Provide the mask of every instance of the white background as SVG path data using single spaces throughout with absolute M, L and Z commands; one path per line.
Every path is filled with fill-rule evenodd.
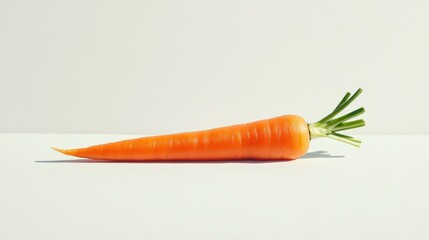
M 363 88 L 364 92 L 354 107 L 366 106 L 368 127 L 357 131 L 364 134 L 429 133 L 428 117 L 429 111 L 424 99 L 428 88 L 429 70 L 429 1 L 382 1 L 378 0 L 358 1 L 199 1 L 195 0 L 173 1 L 49 1 L 11 1 L 1 0 L 0 8 L 0 132 L 120 133 L 149 134 L 201 129 L 256 120 L 291 113 L 301 115 L 309 122 L 316 121 L 333 108 L 345 92 Z

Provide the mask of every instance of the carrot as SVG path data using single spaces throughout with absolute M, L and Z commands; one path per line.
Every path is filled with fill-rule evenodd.
M 362 119 L 353 121 L 349 120 L 363 113 L 365 108 L 360 108 L 343 116 L 334 118 L 343 110 L 363 91 L 359 89 L 352 95 L 347 93 L 333 111 L 318 122 L 308 124 L 302 117 L 295 115 L 286 115 L 254 122 L 223 127 L 200 131 L 137 138 L 87 147 L 67 150 L 55 148 L 53 149 L 67 155 L 91 159 L 106 160 L 143 161 L 154 160 L 221 160 L 228 159 L 235 160 L 246 159 L 287 160 L 299 158 L 307 152 L 311 139 L 326 137 L 341 141 L 358 147 L 362 142 L 357 139 L 337 132 L 364 126 L 366 122 Z

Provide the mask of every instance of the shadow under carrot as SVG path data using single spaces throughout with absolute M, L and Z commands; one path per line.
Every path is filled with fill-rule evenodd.
M 34 162 L 41 163 L 123 163 L 144 164 L 148 163 L 148 164 L 152 163 L 173 164 L 221 164 L 234 163 L 253 164 L 257 164 L 285 162 L 291 162 L 295 160 L 254 160 L 250 159 L 246 160 L 239 160 L 233 159 L 229 160 L 227 159 L 211 161 L 203 160 L 170 160 L 172 161 L 164 160 L 156 160 L 134 161 L 129 161 L 119 160 L 115 161 L 109 160 L 97 160 L 87 159 L 81 158 L 83 159 L 59 160 L 39 160 Z M 344 158 L 344 155 L 332 155 L 325 151 L 320 150 L 318 151 L 309 152 L 300 158 L 301 159 L 331 158 Z

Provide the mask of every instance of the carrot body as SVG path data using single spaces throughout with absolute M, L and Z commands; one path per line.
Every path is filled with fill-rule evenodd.
M 303 118 L 295 115 L 287 115 L 269 119 L 248 123 L 200 131 L 139 138 L 92 146 L 91 147 L 65 150 L 54 148 L 56 150 L 65 154 L 80 157 L 93 159 L 108 160 L 143 161 L 148 160 L 188 160 L 257 159 L 277 160 L 286 159 L 295 159 L 305 154 L 308 150 L 310 139 L 308 124 Z

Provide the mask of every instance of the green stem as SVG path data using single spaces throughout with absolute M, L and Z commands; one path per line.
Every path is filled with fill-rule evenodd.
M 341 135 L 334 133 L 327 135 L 328 139 L 329 138 L 336 140 L 353 145 L 354 146 L 359 147 L 361 143 L 361 141 L 357 139 L 352 138 L 342 137 L 345 135 Z
M 362 107 L 345 115 L 335 119 L 328 121 L 327 124 L 333 127 L 337 126 L 338 124 L 343 123 L 348 120 L 356 117 L 364 113 L 365 111 L 366 110 Z
M 338 107 L 334 109 L 334 111 L 322 119 L 318 121 L 322 123 L 325 122 L 326 122 L 332 119 L 333 118 L 343 110 L 352 102 L 361 94 L 362 90 L 363 89 L 358 89 L 353 95 L 352 97 L 351 97 L 346 101 L 342 104 L 339 104 L 339 106 L 336 106 Z
M 338 109 L 343 103 L 347 101 L 351 94 L 349 93 L 351 92 L 347 92 L 346 94 L 340 102 L 336 107 L 334 110 L 334 111 Z
M 357 128 L 365 126 L 365 121 L 363 119 L 359 119 L 361 120 L 358 120 L 342 123 L 334 127 L 332 130 L 337 131 L 349 130 L 350 129 Z
M 361 119 L 353 121 L 348 121 L 364 113 L 365 109 L 362 107 L 358 109 L 337 118 L 333 118 L 336 116 L 355 100 L 359 96 L 363 89 L 359 89 L 350 97 L 351 93 L 347 92 L 340 102 L 331 113 L 326 116 L 317 122 L 309 124 L 310 137 L 313 139 L 321 137 L 326 137 L 350 144 L 354 146 L 359 147 L 361 143 L 360 140 L 350 136 L 338 133 L 336 131 L 342 131 L 361 127 L 365 126 L 365 121 Z

